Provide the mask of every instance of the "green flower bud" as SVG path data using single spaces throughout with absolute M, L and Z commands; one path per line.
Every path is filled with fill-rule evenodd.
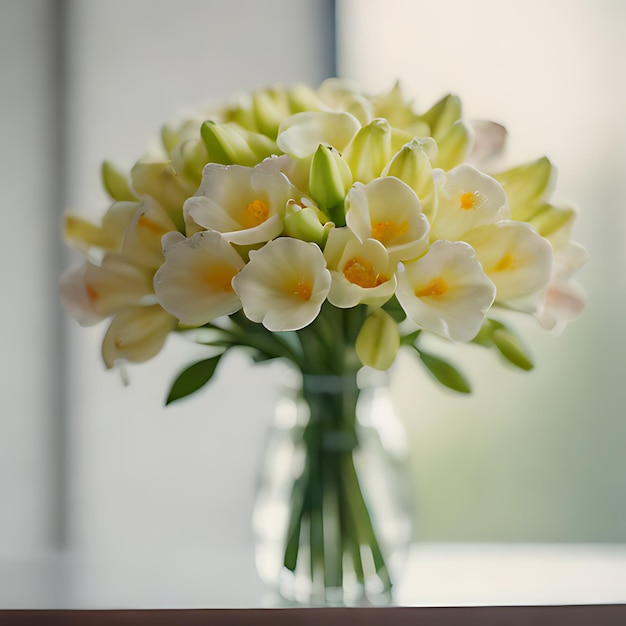
M 234 164 L 249 166 L 254 166 L 265 158 L 278 151 L 275 143 L 270 139 L 259 133 L 247 130 L 235 123 L 220 124 L 213 121 L 207 121 L 202 124 L 201 131 L 201 136 L 208 153 L 208 161 L 225 165 Z
M 516 220 L 523 221 L 529 220 L 538 209 L 538 203 L 548 191 L 552 181 L 554 169 L 551 163 L 547 157 L 543 157 L 534 161 L 526 163 L 495 175 L 494 178 L 500 182 L 505 190 L 511 210 L 511 217 Z
M 437 141 L 439 150 L 435 165 L 445 170 L 451 169 L 462 162 L 467 156 L 470 146 L 470 140 L 471 136 L 469 127 L 462 121 L 458 119 Z
M 576 216 L 576 211 L 571 207 L 558 207 L 548 203 L 541 205 L 535 214 L 528 221 L 537 231 L 543 237 L 548 238 L 574 220 Z
M 296 84 L 288 88 L 286 95 L 291 115 L 292 114 L 305 111 L 315 111 L 322 110 L 322 104 L 315 91 L 308 86 L 303 84 Z
M 195 187 L 199 186 L 202 179 L 202 173 L 204 166 L 208 161 L 208 155 L 207 150 L 203 142 L 199 139 L 193 139 L 183 142 L 177 145 L 172 152 L 172 164 L 175 170 L 193 186 Z
M 436 201 L 435 189 L 432 174 L 432 167 L 430 155 L 434 153 L 436 158 L 437 146 L 433 139 L 429 138 L 419 139 L 415 138 L 403 146 L 401 150 L 395 154 L 383 171 L 383 176 L 393 176 L 408 184 L 415 192 L 420 199 L 422 211 L 430 220 L 434 212 Z
M 345 158 L 352 172 L 354 179 L 366 183 L 380 176 L 391 155 L 391 128 L 388 122 L 381 118 L 377 118 L 359 130 L 346 151 Z
M 110 197 L 116 201 L 134 201 L 137 199 L 131 189 L 127 175 L 110 161 L 103 161 L 101 172 L 103 186 Z
M 422 115 L 420 119 L 428 125 L 430 129 L 430 136 L 434 138 L 438 143 L 447 134 L 454 123 L 460 120 L 462 112 L 461 100 L 458 96 L 452 95 L 447 95 L 431 107 L 427 112 Z
M 398 326 L 391 316 L 381 309 L 377 308 L 371 311 L 365 320 L 357 337 L 355 345 L 357 354 L 363 365 L 382 371 L 387 370 L 395 360 L 400 344 L 400 336 Z
M 524 370 L 531 370 L 534 366 L 521 343 L 517 337 L 512 332 L 505 328 L 498 328 L 493 331 L 492 338 L 495 345 L 498 350 L 503 357 L 512 364 L 517 367 Z
M 269 89 L 254 93 L 252 97 L 252 106 L 257 129 L 261 133 L 273 139 L 276 139 L 281 121 L 289 114 L 286 108 L 280 100 L 277 93 Z
M 171 219 L 182 232 L 184 226 L 182 207 L 186 199 L 196 190 L 181 180 L 173 166 L 166 162 L 138 162 L 131 170 L 132 189 L 140 196 L 147 195 L 151 197 L 166 210 Z
M 349 166 L 339 153 L 333 147 L 320 144 L 315 152 L 311 163 L 309 181 L 309 190 L 312 198 L 320 208 L 326 210 L 337 225 L 344 225 L 345 219 L 343 212 L 343 204 L 346 194 L 352 183 L 352 176 Z
M 374 116 L 387 119 L 392 126 L 397 127 L 405 128 L 409 127 L 418 120 L 418 116 L 414 112 L 411 105 L 411 102 L 407 100 L 404 94 L 400 83 L 396 82 L 391 90 L 385 94 L 376 98 L 374 102 Z
M 294 201 L 290 201 L 287 206 L 284 221 L 284 225 L 283 234 L 294 238 L 317 243 L 323 250 L 329 233 L 333 226 L 317 208 L 310 206 L 303 207 Z

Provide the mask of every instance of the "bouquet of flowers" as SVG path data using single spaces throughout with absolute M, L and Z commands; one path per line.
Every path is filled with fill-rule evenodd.
M 469 382 L 452 364 L 420 347 L 424 334 L 435 334 L 453 342 L 471 342 L 495 350 L 515 366 L 530 370 L 532 363 L 515 334 L 497 313 L 513 310 L 534 316 L 542 326 L 557 332 L 584 307 L 584 292 L 570 277 L 587 259 L 583 248 L 569 240 L 576 210 L 550 202 L 554 168 L 546 157 L 502 171 L 487 169 L 490 158 L 501 150 L 506 132 L 497 123 L 469 123 L 462 117 L 460 98 L 449 95 L 421 113 L 397 84 L 385 94 L 370 96 L 348 81 L 330 79 L 315 90 L 300 85 L 256 91 L 163 126 L 161 151 L 143 157 L 126 173 L 107 161 L 101 170 L 104 186 L 112 201 L 98 225 L 69 212 L 65 217 L 65 238 L 87 258 L 81 267 L 67 271 L 60 286 L 68 311 L 84 325 L 111 318 L 101 347 L 105 365 L 145 361 L 157 355 L 171 332 L 185 333 L 212 348 L 211 356 L 189 366 L 174 381 L 167 402 L 187 396 L 211 380 L 223 355 L 232 348 L 247 348 L 256 361 L 284 358 L 304 375 L 354 376 L 361 366 L 387 371 L 401 346 L 413 352 L 443 385 L 463 393 L 469 391 Z M 288 526 L 296 534 L 315 507 L 307 496 Z M 324 412 L 354 413 L 345 403 Z M 339 523 L 342 533 L 352 519 L 346 514 Z M 317 413 L 315 398 L 308 396 L 311 414 Z M 345 425 L 354 417 L 342 415 L 338 421 Z

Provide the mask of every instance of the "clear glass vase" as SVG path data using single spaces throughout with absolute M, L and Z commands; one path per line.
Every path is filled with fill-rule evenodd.
M 307 605 L 384 605 L 392 602 L 392 587 L 401 571 L 413 532 L 413 501 L 406 459 L 406 436 L 390 401 L 386 376 L 361 370 L 340 376 L 303 375 L 301 383 L 286 390 L 276 409 L 275 420 L 267 448 L 253 517 L 257 567 L 262 579 L 285 600 Z

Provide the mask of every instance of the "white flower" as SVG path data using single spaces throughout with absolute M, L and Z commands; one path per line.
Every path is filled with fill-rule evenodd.
M 322 252 L 316 244 L 287 237 L 282 237 L 269 242 L 261 249 L 250 252 L 250 261 L 233 280 L 234 289 L 241 299 L 245 315 L 253 321 L 262 323 L 270 331 L 298 330 L 310 324 L 317 316 L 330 288 L 331 278 Z
M 346 197 L 346 223 L 361 241 L 371 238 L 375 239 L 384 245 L 393 261 L 411 260 L 423 254 L 427 246 L 429 229 L 429 224 L 421 211 L 419 199 L 413 190 L 405 183 L 394 177 L 377 178 L 366 184 L 355 183 Z
M 361 126 L 358 120 L 351 113 L 324 111 L 322 112 L 304 112 L 298 113 L 288 118 L 281 124 L 277 140 L 278 147 L 285 153 L 298 158 L 304 158 L 313 154 L 320 144 L 329 145 L 333 147 L 341 153 L 349 145 Z
M 431 240 L 441 239 L 453 241 L 462 239 L 464 234 L 473 229 L 486 224 L 491 224 L 509 218 L 509 211 L 506 195 L 501 185 L 493 178 L 468 165 L 461 165 L 447 172 L 440 170 L 434 171 L 438 200 L 437 209 L 431 225 Z
M 376 239 L 367 239 L 361 243 L 349 228 L 337 228 L 330 231 L 324 253 L 332 277 L 332 281 L 328 299 L 334 306 L 341 308 L 349 308 L 361 303 L 371 305 L 381 306 L 394 294 L 396 286 L 395 269 L 384 246 Z
M 103 340 L 102 349 L 103 360 L 108 368 L 112 368 L 117 361 L 123 360 L 137 363 L 146 361 L 155 356 L 162 348 L 168 335 L 176 326 L 176 319 L 157 305 L 145 307 L 133 307 L 123 310 L 113 318 Z
M 481 263 L 485 272 L 496 286 L 497 290 L 496 301 L 502 303 L 521 299 L 525 300 L 524 309 L 535 309 L 550 279 L 551 274 L 553 253 L 550 244 L 526 223 L 506 221 L 481 227 L 471 231 L 464 236 L 464 240 L 474 248 L 478 259 Z
M 145 197 L 135 213 L 126 230 L 120 252 L 134 264 L 154 272 L 163 262 L 163 255 L 161 241 L 164 235 L 171 232 L 179 232 L 166 210 L 158 203 L 150 197 Z
M 269 241 L 280 234 L 283 227 L 282 220 L 288 200 L 299 196 L 296 189 L 282 172 L 269 173 L 260 169 L 234 165 L 226 166 L 210 163 L 204 169 L 202 183 L 195 195 L 187 200 L 184 205 L 184 213 L 201 227 L 219 232 L 228 241 L 235 244 L 248 245 Z
M 181 323 L 191 326 L 200 326 L 215 318 L 233 313 L 241 308 L 241 303 L 231 284 L 233 278 L 245 264 L 237 252 L 215 231 L 202 231 L 187 239 L 179 234 L 171 234 L 163 239 L 165 261 L 154 277 L 154 288 L 158 299 L 163 308 L 179 319 Z
M 114 203 L 108 208 L 101 221 L 99 226 L 77 215 L 67 212 L 63 215 L 64 227 L 64 236 L 69 244 L 75 247 L 86 255 L 90 253 L 92 247 L 119 252 L 128 225 L 141 204 L 133 201 L 120 201 Z
M 425 330 L 441 335 L 454 341 L 469 341 L 477 334 L 488 310 L 495 298 L 496 289 L 482 269 L 471 246 L 462 242 L 437 241 L 422 258 L 405 264 L 403 270 L 398 273 L 397 297 L 408 318 Z
M 577 282 L 573 281 L 571 277 L 574 272 L 588 261 L 588 253 L 582 246 L 571 241 L 567 246 L 555 251 L 553 273 L 552 277 L 547 289 L 544 304 L 538 316 L 541 326 L 549 330 L 556 335 L 560 334 L 567 324 L 580 316 L 584 309 L 586 302 L 586 292 Z
M 63 275 L 60 283 L 62 299 L 68 311 L 83 325 L 90 325 L 127 307 L 139 305 L 154 304 L 154 295 L 152 287 L 152 273 L 133 264 L 119 253 L 106 253 L 100 266 L 87 261 L 84 266 L 70 270 Z

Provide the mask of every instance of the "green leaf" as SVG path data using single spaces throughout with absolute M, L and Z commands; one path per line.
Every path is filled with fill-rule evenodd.
M 406 314 L 404 310 L 399 303 L 395 295 L 381 307 L 386 311 L 395 321 L 399 323 L 406 319 Z
M 471 388 L 467 380 L 460 371 L 448 362 L 440 358 L 421 351 L 416 349 L 422 361 L 427 368 L 437 380 L 441 384 L 450 389 L 460 393 L 471 393 Z
M 534 365 L 518 338 L 512 332 L 506 328 L 499 328 L 494 331 L 492 336 L 495 346 L 503 357 L 513 365 L 523 370 L 527 371 L 532 369 Z
M 400 337 L 400 346 L 407 346 L 415 348 L 414 344 L 417 339 L 423 330 L 419 329 Z
M 217 356 L 202 360 L 191 365 L 181 372 L 174 382 L 166 400 L 166 406 L 195 392 L 209 382 L 215 373 L 218 364 L 223 354 L 215 355 Z

